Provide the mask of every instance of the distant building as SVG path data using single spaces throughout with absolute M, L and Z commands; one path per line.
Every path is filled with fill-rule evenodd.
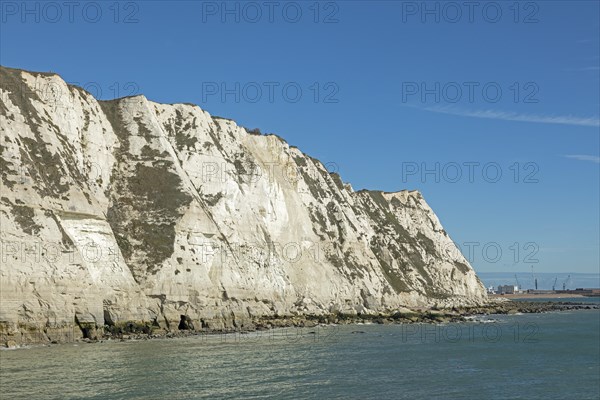
M 496 290 L 494 286 L 489 286 L 487 289 L 487 293 L 490 294 L 496 294 Z
M 518 286 L 512 285 L 499 285 L 498 288 L 497 293 L 500 294 L 514 294 L 519 292 Z

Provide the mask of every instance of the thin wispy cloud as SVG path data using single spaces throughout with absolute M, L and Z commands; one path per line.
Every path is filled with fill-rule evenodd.
M 600 127 L 600 119 L 597 117 L 581 117 L 570 115 L 549 115 L 525 114 L 495 110 L 471 110 L 448 106 L 430 107 L 423 108 L 428 111 L 465 117 L 481 118 L 490 119 L 512 121 L 536 123 L 555 124 L 578 126 L 596 127 Z
M 586 161 L 595 163 L 600 164 L 600 157 L 591 155 L 564 155 L 564 157 L 572 159 L 574 159 L 582 161 Z
M 590 71 L 599 71 L 600 69 L 600 67 L 598 66 L 590 66 L 586 67 L 576 68 L 567 69 L 567 71 L 581 72 Z

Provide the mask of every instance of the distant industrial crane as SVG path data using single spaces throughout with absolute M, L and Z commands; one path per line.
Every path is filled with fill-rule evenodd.
M 517 289 L 518 290 L 520 290 L 520 287 L 521 289 L 516 273 L 514 276 L 515 278 Z
M 555 280 L 552 286 L 552 291 L 555 291 L 557 281 L 558 277 L 555 277 Z
M 538 284 L 537 279 L 535 276 L 534 271 L 534 267 L 532 264 L 531 268 L 532 274 L 532 278 L 534 285 L 535 290 L 539 289 L 538 288 Z
M 570 275 L 568 275 L 567 279 L 563 282 L 562 289 L 565 290 L 566 290 L 566 287 L 567 285 L 570 281 Z

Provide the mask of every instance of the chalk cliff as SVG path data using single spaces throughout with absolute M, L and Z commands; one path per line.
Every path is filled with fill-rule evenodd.
M 390 313 L 401 307 L 445 307 L 482 304 L 486 299 L 485 290 L 466 259 L 459 252 L 420 192 L 355 191 L 336 174 L 329 173 L 323 164 L 277 137 L 248 131 L 231 120 L 215 117 L 193 104 L 156 104 L 142 95 L 101 102 L 79 87 L 68 85 L 56 74 L 38 73 L 0 67 L 1 164 L 0 237 L 2 248 L 0 271 L 0 342 L 11 340 L 20 343 L 74 339 L 103 328 L 131 324 L 150 324 L 170 331 L 183 327 L 199 330 L 250 329 L 255 318 L 305 315 Z

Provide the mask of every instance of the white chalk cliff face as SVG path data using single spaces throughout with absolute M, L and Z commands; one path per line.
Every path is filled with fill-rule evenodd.
M 445 307 L 485 303 L 485 289 L 419 192 L 355 191 L 336 174 L 330 174 L 324 165 L 274 135 L 250 133 L 230 120 L 214 117 L 192 104 L 157 104 L 139 96 L 101 102 L 79 87 L 67 85 L 58 75 L 28 72 L 0 67 L 1 168 L 0 233 L 2 248 L 0 271 L 0 340 L 22 342 L 73 339 L 84 330 L 129 323 L 152 323 L 165 329 L 178 329 L 182 316 L 198 330 L 248 328 L 256 318 L 339 313 L 389 313 L 400 307 Z

